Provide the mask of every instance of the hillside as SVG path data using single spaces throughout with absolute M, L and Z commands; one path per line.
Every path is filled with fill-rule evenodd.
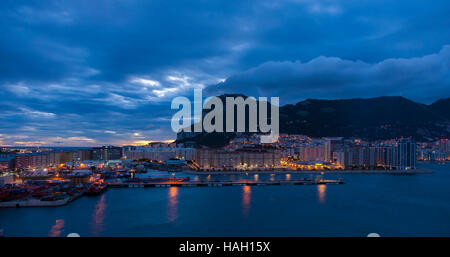
M 287 105 L 280 107 L 280 133 L 302 134 L 314 137 L 334 136 L 357 137 L 370 140 L 383 139 L 389 139 L 403 136 L 407 137 L 411 136 L 419 140 L 429 140 L 450 136 L 450 98 L 440 100 L 430 105 L 417 103 L 403 97 L 377 97 L 364 99 L 327 100 L 309 99 L 301 101 L 294 105 Z M 229 139 L 234 137 L 234 133 L 216 133 L 212 134 L 201 133 L 195 134 L 179 136 L 178 142 L 193 141 L 201 145 L 221 146 L 227 143 Z
M 429 106 L 430 110 L 444 117 L 449 120 L 450 120 L 450 98 L 445 98 L 447 99 L 441 99 L 435 102 Z
M 434 111 L 429 106 L 414 102 L 402 97 L 376 97 L 378 98 L 338 100 L 318 100 L 310 99 L 300 102 L 295 105 L 287 105 L 280 108 L 280 127 L 282 132 L 304 134 L 315 137 L 330 136 L 360 137 L 367 139 L 385 139 L 406 136 L 411 136 L 419 139 L 439 137 L 449 133 L 446 124 L 450 121 L 441 114 Z

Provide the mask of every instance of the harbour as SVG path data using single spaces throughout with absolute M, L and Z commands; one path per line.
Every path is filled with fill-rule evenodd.
M 344 178 L 345 184 L 341 185 L 323 184 L 300 186 L 295 185 L 273 186 L 236 185 L 232 186 L 186 186 L 115 188 L 110 187 L 99 196 L 82 197 L 63 206 L 48 208 L 4 208 L 0 210 L 0 227 L 4 229 L 4 237 L 23 236 L 66 236 L 70 233 L 78 233 L 81 237 L 92 236 L 247 236 L 365 236 L 370 233 L 379 233 L 382 237 L 391 236 L 449 236 L 450 224 L 448 218 L 450 214 L 450 206 L 448 196 L 450 192 L 447 182 L 450 177 L 450 164 L 422 163 L 419 167 L 433 170 L 433 174 L 410 176 L 391 176 L 380 174 L 370 175 L 358 174 L 329 175 L 328 179 Z M 255 175 L 211 175 L 210 180 L 255 180 Z M 271 180 L 286 180 L 288 174 L 258 174 L 258 181 Z M 192 180 L 206 181 L 209 176 L 191 175 Z M 304 175 L 291 174 L 290 179 L 295 180 Z
M 66 180 L 58 186 L 64 185 L 65 189 L 63 195 L 60 189 L 56 190 L 48 190 L 52 187 L 55 187 L 55 182 L 51 180 L 41 180 L 35 181 L 29 185 L 39 184 L 40 186 L 36 187 L 21 184 L 13 187 L 9 190 L 19 190 L 23 191 L 22 195 L 12 198 L 4 198 L 0 203 L 0 208 L 38 207 L 54 207 L 63 206 L 83 196 L 99 196 L 105 192 L 108 188 L 133 188 L 178 187 L 215 187 L 238 186 L 271 186 L 294 185 L 313 185 L 344 184 L 344 179 L 324 179 L 320 176 L 313 179 L 304 178 L 294 179 L 274 179 L 272 176 L 269 180 L 239 179 L 233 180 L 229 179 L 223 180 L 199 180 L 191 181 L 189 177 L 169 177 L 151 178 L 148 174 L 145 178 L 135 178 L 123 180 L 119 179 L 112 181 L 88 183 L 84 186 L 73 186 L 71 189 Z M 4 188 L 1 192 L 7 192 Z M 70 191 L 66 194 L 65 191 Z

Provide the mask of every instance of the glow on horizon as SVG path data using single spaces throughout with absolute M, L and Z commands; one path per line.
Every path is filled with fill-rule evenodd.
M 121 144 L 124 145 L 148 145 L 150 143 L 160 143 L 158 142 L 165 143 L 172 143 L 176 140 L 173 139 L 169 139 L 171 140 L 142 140 L 134 141 L 133 143 L 129 144 Z
M 90 144 L 80 145 L 78 141 L 78 143 L 70 144 L 71 143 L 67 144 L 62 145 L 62 144 L 55 145 L 54 143 L 42 141 L 32 141 L 28 142 L 20 141 L 14 142 L 14 144 L 13 145 L 5 144 L 6 145 L 0 144 L 0 147 L 92 147 L 108 145 L 113 145 L 122 146 L 129 145 L 142 146 L 147 145 L 150 143 L 156 143 L 160 142 L 163 143 L 167 143 L 169 144 L 175 142 L 175 139 L 169 139 L 167 140 L 141 140 L 129 142 L 125 141 L 113 143 L 109 142 L 110 143 L 102 143 Z

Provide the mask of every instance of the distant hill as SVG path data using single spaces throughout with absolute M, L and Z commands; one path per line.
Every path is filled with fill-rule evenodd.
M 449 120 L 441 113 L 436 112 L 429 106 L 411 101 L 403 97 L 376 97 L 378 98 L 338 100 L 318 100 L 310 99 L 300 102 L 295 105 L 287 105 L 280 108 L 280 130 L 285 133 L 294 133 L 303 134 L 315 137 L 330 136 L 359 137 L 370 140 L 377 139 L 386 139 L 404 136 L 411 136 L 418 139 L 441 137 L 449 134 L 448 128 Z
M 403 97 L 375 97 L 377 98 L 336 100 L 326 100 L 308 99 L 293 105 L 287 105 L 280 107 L 280 133 L 302 134 L 314 137 L 334 136 L 357 137 L 368 140 L 387 139 L 412 136 L 418 140 L 425 140 L 446 137 L 450 137 L 450 98 L 440 100 L 430 105 L 417 103 Z M 229 139 L 234 137 L 234 133 L 216 133 L 212 136 L 205 133 L 200 133 L 188 139 L 203 145 L 210 145 L 219 146 L 227 143 Z M 186 141 L 180 138 L 179 142 Z
M 436 113 L 439 114 L 449 120 L 450 120 L 450 98 L 445 98 L 447 99 L 441 99 L 435 102 L 429 106 L 430 110 L 431 110 Z

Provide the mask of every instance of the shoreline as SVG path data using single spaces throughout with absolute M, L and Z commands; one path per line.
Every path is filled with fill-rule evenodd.
M 432 174 L 433 171 L 426 169 L 418 169 L 414 170 L 407 171 L 393 170 L 339 170 L 317 171 L 296 170 L 276 171 L 203 171 L 183 170 L 182 172 L 187 174 L 196 175 L 231 175 L 254 174 L 315 174 L 319 175 L 323 173 L 323 175 L 330 174 L 365 174 L 370 175 L 374 174 L 397 175 L 405 175 L 428 174 Z

